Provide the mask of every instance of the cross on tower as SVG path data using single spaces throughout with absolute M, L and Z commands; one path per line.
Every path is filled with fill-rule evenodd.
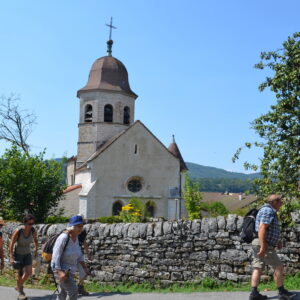
M 113 29 L 118 29 L 116 27 L 112 25 L 112 20 L 113 20 L 111 16 L 110 24 L 106 24 L 106 26 L 110 27 L 109 40 L 111 40 L 112 30 Z

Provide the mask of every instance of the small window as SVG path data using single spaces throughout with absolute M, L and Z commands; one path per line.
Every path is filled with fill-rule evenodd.
M 134 149 L 134 154 L 138 154 L 138 147 L 136 143 Z
M 134 192 L 134 193 L 139 192 L 142 188 L 142 183 L 140 178 L 132 178 L 134 179 L 130 179 L 127 186 L 129 191 Z
M 130 108 L 126 106 L 124 109 L 123 123 L 127 125 L 130 124 Z
M 85 106 L 85 110 L 84 121 L 87 122 L 92 122 L 92 117 L 93 111 L 92 113 L 93 108 L 92 110 L 92 105 L 89 104 Z
M 112 209 L 112 215 L 115 216 L 119 216 L 121 211 L 122 211 L 122 203 L 119 201 L 118 201 L 114 203 Z
M 154 217 L 155 215 L 155 203 L 152 201 L 148 201 L 145 206 L 146 210 L 146 216 L 149 217 Z
M 108 104 L 106 106 L 105 104 L 104 111 L 104 122 L 113 122 L 113 109 L 112 105 Z

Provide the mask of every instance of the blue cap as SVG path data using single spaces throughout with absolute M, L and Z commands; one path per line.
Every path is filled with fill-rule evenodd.
M 84 224 L 84 223 L 83 219 L 81 215 L 75 215 L 77 216 L 72 216 L 69 220 L 69 226 L 76 226 L 74 225 Z

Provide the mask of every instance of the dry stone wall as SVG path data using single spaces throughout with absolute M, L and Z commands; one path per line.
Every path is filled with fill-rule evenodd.
M 247 244 L 242 244 L 239 235 L 243 219 L 235 215 L 229 215 L 228 217 L 206 218 L 201 220 L 146 223 L 118 224 L 105 224 L 97 223 L 85 225 L 88 235 L 89 251 L 93 258 L 91 265 L 92 273 L 95 280 L 102 282 L 151 282 L 159 280 L 166 283 L 174 282 L 195 281 L 208 277 L 220 280 L 230 280 L 236 282 L 250 281 L 251 270 L 251 246 Z M 300 252 L 300 213 L 294 213 L 293 218 L 296 223 L 294 227 L 283 232 L 284 247 L 279 253 L 286 266 L 287 273 L 292 274 L 300 270 L 299 256 Z M 44 242 L 48 236 L 59 232 L 65 228 L 66 224 L 56 225 L 38 225 L 37 227 L 40 243 Z M 7 239 L 17 224 L 10 224 L 4 227 L 4 239 Z M 265 278 L 272 274 L 271 270 L 267 268 L 264 274 Z

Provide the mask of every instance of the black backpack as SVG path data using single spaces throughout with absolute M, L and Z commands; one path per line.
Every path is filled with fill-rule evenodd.
M 256 216 L 257 216 L 259 210 L 255 208 L 253 208 L 245 215 L 242 226 L 241 237 L 242 242 L 250 244 L 257 236 L 257 233 L 255 229 Z
M 42 256 L 45 262 L 49 263 L 50 262 L 51 262 L 53 251 L 54 246 L 57 239 L 65 230 L 61 231 L 61 232 L 50 237 L 42 247 Z M 64 246 L 63 251 L 65 250 L 69 241 L 69 235 L 68 233 L 68 237 Z

